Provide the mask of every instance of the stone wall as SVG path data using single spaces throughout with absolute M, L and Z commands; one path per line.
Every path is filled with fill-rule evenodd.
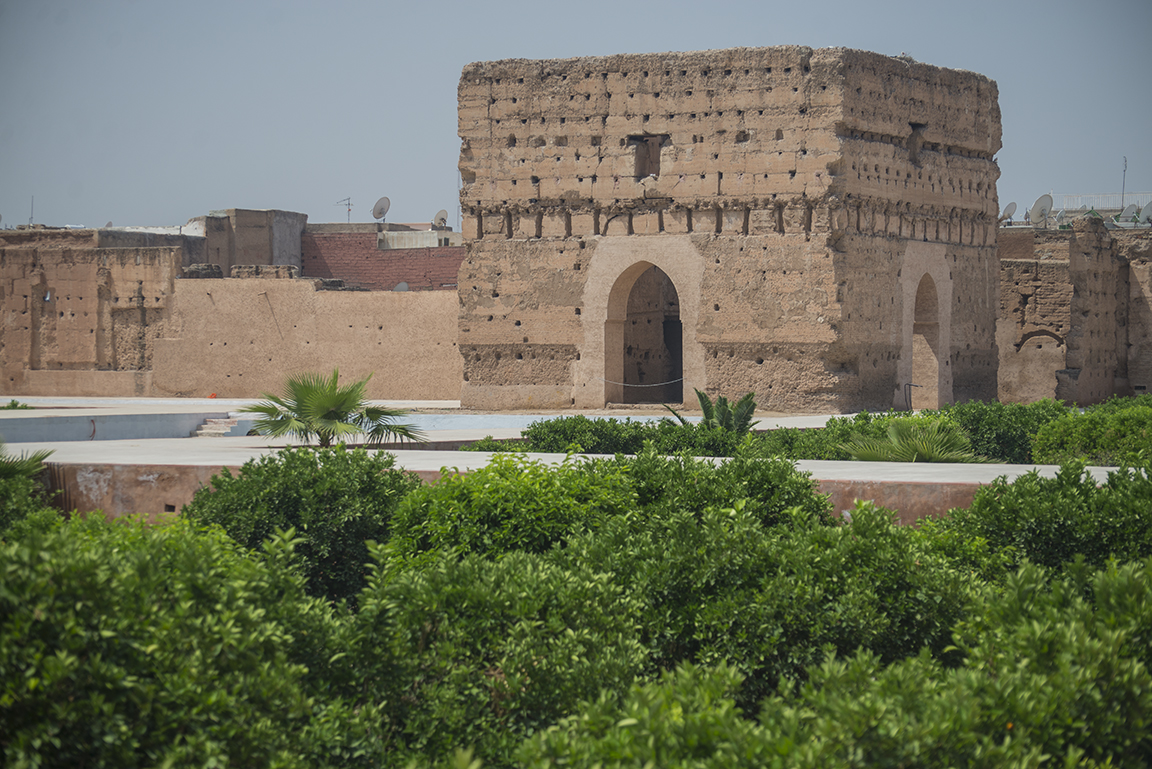
M 998 395 L 1002 401 L 1029 402 L 1048 397 L 1086 406 L 1114 396 L 1146 391 L 1150 379 L 1148 339 L 1152 324 L 1149 306 L 1148 261 L 1152 251 L 1152 232 L 1125 230 L 1108 231 L 1101 220 L 1077 219 L 1068 230 L 1035 230 L 1021 227 L 1000 231 L 1001 263 L 1000 315 L 996 329 L 1000 355 Z
M 179 247 L 139 248 L 93 248 L 90 230 L 88 247 L 21 247 L 0 249 L 0 368 L 5 394 L 148 395 L 155 341 L 165 334 L 169 306 L 184 255 Z M 52 236 L 47 241 L 65 242 L 64 238 Z
M 610 401 L 667 400 L 679 380 L 691 401 L 691 387 L 736 396 L 751 389 L 767 409 L 842 411 L 904 405 L 904 383 L 919 383 L 917 406 L 995 395 L 996 346 L 995 163 L 1000 137 L 996 86 L 985 77 L 857 51 L 782 47 L 562 60 L 488 62 L 465 67 L 458 90 L 464 232 L 470 250 L 460 273 L 460 346 L 465 358 L 463 400 L 472 406 L 598 406 Z
M 451 291 L 397 293 L 317 291 L 319 281 L 292 279 L 294 265 L 242 264 L 231 267 L 233 278 L 216 279 L 181 277 L 186 258 L 181 247 L 98 248 L 96 231 L 32 230 L 3 232 L 0 253 L 0 390 L 6 395 L 109 396 L 191 396 L 252 397 L 279 389 L 286 375 L 306 370 L 325 371 L 338 366 L 346 378 L 374 375 L 368 391 L 373 399 L 458 399 L 463 366 L 456 345 L 456 294 Z
M 253 278 L 181 280 L 174 298 L 169 334 L 157 341 L 152 393 L 159 396 L 257 397 L 264 392 L 280 392 L 285 375 L 305 371 L 328 372 L 339 367 L 342 382 L 372 376 L 367 396 L 384 399 L 458 399 L 462 366 L 455 340 L 455 295 L 449 292 L 349 292 L 317 291 L 316 281 Z

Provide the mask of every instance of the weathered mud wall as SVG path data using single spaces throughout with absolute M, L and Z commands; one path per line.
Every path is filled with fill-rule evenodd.
M 316 280 L 266 279 L 265 274 L 286 276 L 295 272 L 294 266 L 234 265 L 233 273 L 257 276 L 216 279 L 181 278 L 185 255 L 180 247 L 98 248 L 96 231 L 35 230 L 4 234 L 0 251 L 0 391 L 8 395 L 111 396 L 194 396 L 257 397 L 264 391 L 278 391 L 286 375 L 306 370 L 323 371 L 339 367 L 346 378 L 373 375 L 369 397 L 395 399 L 458 399 L 463 367 L 457 349 L 456 292 L 318 292 Z
M 753 389 L 761 406 L 793 410 L 846 410 L 904 405 L 904 383 L 920 384 L 933 402 L 995 396 L 997 277 L 994 228 L 1000 127 L 995 84 L 980 76 L 852 50 L 781 47 L 563 60 L 489 62 L 465 67 L 458 92 L 464 232 L 470 253 L 460 272 L 460 345 L 465 358 L 463 401 L 476 406 L 596 406 L 608 401 L 664 400 L 675 384 L 734 396 Z M 661 334 L 632 330 L 653 325 L 662 302 Z M 917 296 L 932 307 L 932 318 L 917 316 Z M 668 344 L 678 322 L 682 337 Z M 653 281 L 653 266 L 668 277 Z
M 0 249 L 0 311 L 4 315 L 0 333 L 0 365 L 6 394 L 146 395 L 150 386 L 149 376 L 156 339 L 165 333 L 169 305 L 183 256 L 180 248 L 98 248 L 87 247 Z
M 168 334 L 155 342 L 153 394 L 167 396 L 257 397 L 264 392 L 280 392 L 286 375 L 306 371 L 328 372 L 339 367 L 342 382 L 373 376 L 367 392 L 371 399 L 458 399 L 462 364 L 456 347 L 455 296 L 452 292 L 359 292 L 317 291 L 315 281 L 253 278 L 181 280 L 173 300 Z
M 1000 231 L 1001 265 L 1000 315 L 997 330 L 1000 354 L 999 397 L 1003 401 L 1031 402 L 1048 396 L 1084 405 L 1100 402 L 1112 396 L 1146 391 L 1150 377 L 1148 340 L 1152 322 L 1148 309 L 1148 258 L 1152 251 L 1152 233 L 1136 231 L 1108 231 L 1099 219 L 1078 219 L 1069 230 L 1035 230 L 1019 228 Z

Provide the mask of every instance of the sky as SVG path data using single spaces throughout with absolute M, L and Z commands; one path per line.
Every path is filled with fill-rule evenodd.
M 311 222 L 346 221 L 351 198 L 351 221 L 369 222 L 374 201 L 390 197 L 389 222 L 429 222 L 441 207 L 458 230 L 456 89 L 461 70 L 469 62 L 509 58 L 553 58 L 787 44 L 864 49 L 984 74 L 998 82 L 1004 147 L 998 154 L 1000 206 L 1016 200 L 1022 213 L 1042 193 L 1152 192 L 1152 2 L 1144 0 L 967 1 L 778 0 L 625 2 L 617 0 L 444 2 L 245 0 L 0 0 L 0 228 L 29 223 L 96 226 L 176 225 L 219 208 L 275 208 L 306 213 Z

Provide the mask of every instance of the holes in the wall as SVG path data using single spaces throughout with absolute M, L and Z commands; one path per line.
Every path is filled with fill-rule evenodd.
M 720 309 L 720 305 L 718 304 L 714 304 L 714 311 L 718 312 Z
M 745 143 L 749 141 L 750 137 L 749 132 L 744 130 L 738 130 L 735 135 L 735 143 Z
M 568 146 L 568 136 L 558 136 L 553 139 L 554 146 L 563 147 Z
M 601 146 L 602 140 L 602 136 L 590 136 L 590 142 L 591 146 Z

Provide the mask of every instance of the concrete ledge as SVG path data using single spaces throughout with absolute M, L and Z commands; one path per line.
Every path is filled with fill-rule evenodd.
M 54 504 L 66 511 L 85 513 L 103 510 L 110 518 L 130 514 L 154 514 L 177 512 L 190 501 L 197 490 L 210 484 L 211 478 L 226 467 L 236 474 L 239 464 L 152 464 L 142 463 L 108 464 L 96 462 L 49 462 L 51 489 L 61 492 Z M 955 507 L 969 507 L 977 491 L 997 476 L 990 474 L 979 480 L 970 479 L 913 481 L 902 479 L 865 480 L 835 477 L 838 463 L 805 463 L 830 466 L 802 468 L 812 473 L 818 492 L 829 495 L 835 513 L 850 511 L 858 499 L 871 501 L 894 512 L 899 523 L 908 525 L 927 517 L 941 517 Z M 424 449 L 395 451 L 398 466 L 415 473 L 426 483 L 436 482 L 446 473 L 464 473 L 485 466 L 491 454 L 453 451 L 446 445 L 442 451 Z M 564 461 L 564 454 L 534 454 L 529 456 L 549 464 Z M 886 468 L 880 463 L 855 463 L 873 465 L 873 475 L 883 476 Z M 1021 466 L 1012 473 L 998 473 L 1016 478 L 1034 468 Z M 1102 482 L 1107 476 L 1102 468 L 1093 468 L 1093 474 Z M 1057 468 L 1044 466 L 1040 471 L 1047 476 L 1055 475 Z M 950 464 L 931 468 L 945 473 Z

